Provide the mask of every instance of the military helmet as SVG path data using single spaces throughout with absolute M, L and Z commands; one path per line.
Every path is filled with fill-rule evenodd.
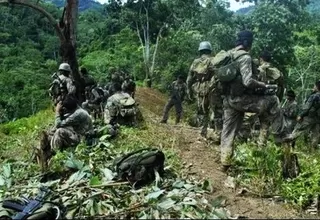
M 210 42 L 208 41 L 202 41 L 204 42 L 200 42 L 199 46 L 198 51 L 207 50 L 212 51 L 212 47 Z
M 71 72 L 71 68 L 69 64 L 67 63 L 61 63 L 59 67 L 59 70 L 68 71 L 66 72 Z

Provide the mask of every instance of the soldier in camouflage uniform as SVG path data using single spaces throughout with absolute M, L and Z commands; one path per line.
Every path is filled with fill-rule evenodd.
M 182 76 L 178 76 L 177 80 L 172 83 L 170 89 L 171 93 L 170 98 L 164 109 L 164 112 L 163 117 L 161 121 L 161 123 L 167 123 L 168 118 L 169 116 L 169 112 L 172 107 L 175 106 L 176 114 L 176 119 L 175 123 L 177 124 L 180 122 L 182 115 L 183 110 L 182 105 L 182 101 L 183 103 L 186 93 L 186 85 L 183 80 L 183 78 Z
M 288 141 L 294 140 L 300 136 L 302 134 L 306 132 L 311 132 L 311 145 L 312 149 L 317 149 L 318 147 L 319 142 L 320 138 L 320 81 L 317 81 L 314 86 L 313 91 L 313 92 L 308 98 L 304 105 L 303 104 L 302 109 L 297 118 L 298 123 L 295 127 L 291 135 L 290 135 L 285 139 Z
M 286 97 L 287 97 L 286 102 L 285 101 L 283 108 L 282 106 L 283 113 L 285 117 L 286 121 L 288 125 L 288 128 L 291 134 L 297 122 L 296 120 L 298 115 L 298 105 L 295 99 L 296 96 L 293 90 L 289 90 L 288 92 L 287 90 Z
M 61 63 L 59 67 L 59 73 L 58 75 L 54 74 L 56 77 L 52 83 L 50 88 L 49 90 L 55 105 L 59 102 L 64 100 L 64 98 L 68 95 L 76 95 L 76 87 L 73 82 L 74 81 L 70 78 L 71 70 L 72 72 L 70 65 L 67 63 Z M 54 91 L 54 90 L 58 90 L 59 91 Z M 57 86 L 57 88 L 53 87 Z
M 62 101 L 58 103 L 55 110 L 56 113 L 55 118 L 55 125 L 53 129 L 48 132 L 44 132 L 41 141 L 40 148 L 38 152 L 38 158 L 40 163 L 46 164 L 54 152 L 58 150 L 62 150 L 68 147 L 73 147 L 77 146 L 80 142 L 82 137 L 88 132 L 92 129 L 92 121 L 87 111 L 86 111 L 77 105 L 77 100 L 73 96 L 69 95 Z
M 235 48 L 229 51 L 237 64 L 236 66 L 238 73 L 237 77 L 227 85 L 228 90 L 224 90 L 224 98 L 223 102 L 224 108 L 224 113 L 223 128 L 221 136 L 221 162 L 223 171 L 226 171 L 230 167 L 234 149 L 234 140 L 237 132 L 240 128 L 244 117 L 245 112 L 257 113 L 262 118 L 271 123 L 274 136 L 279 140 L 286 135 L 284 125 L 284 119 L 281 113 L 279 105 L 279 98 L 275 95 L 265 95 L 256 93 L 257 89 L 267 90 L 270 86 L 253 78 L 252 59 L 248 52 L 251 48 L 253 40 L 253 34 L 249 31 L 243 31 L 238 34 L 238 36 Z
M 126 93 L 130 94 L 133 99 L 135 94 L 136 88 L 136 83 L 133 81 L 132 76 L 131 76 L 128 74 L 126 74 L 124 80 L 122 84 L 122 91 L 124 91 Z
M 222 129 L 222 117 L 223 113 L 222 108 L 222 102 L 221 93 L 219 85 L 215 80 L 214 74 L 214 70 L 211 62 L 212 58 L 211 56 L 212 48 L 210 42 L 206 41 L 200 43 L 198 50 L 200 54 L 200 58 L 195 59 L 192 64 L 190 68 L 187 80 L 187 91 L 189 99 L 193 99 L 194 94 L 196 96 L 198 109 L 198 115 L 203 115 L 203 123 L 201 133 L 202 137 L 206 137 L 207 133 L 207 128 L 209 124 L 209 113 L 211 109 L 214 114 L 214 119 L 215 130 L 219 136 Z

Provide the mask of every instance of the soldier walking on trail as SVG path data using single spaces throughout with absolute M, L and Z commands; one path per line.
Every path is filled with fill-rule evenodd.
M 63 101 L 58 103 L 55 110 L 56 113 L 55 118 L 55 125 L 53 129 L 48 132 L 44 132 L 41 141 L 40 148 L 38 154 L 38 158 L 39 162 L 46 165 L 46 164 L 55 151 L 64 149 L 68 147 L 73 147 L 77 146 L 80 142 L 82 137 L 88 132 L 92 129 L 92 121 L 87 111 L 78 106 L 77 101 L 73 96 L 67 95 Z
M 71 70 L 70 65 L 67 63 L 61 63 L 59 67 L 59 75 L 55 74 L 53 75 L 54 79 L 50 87 L 49 92 L 53 100 L 55 105 L 61 101 L 63 101 L 66 96 L 69 95 L 74 95 L 75 97 L 76 92 L 76 88 L 73 82 L 74 81 L 70 78 Z
M 299 136 L 305 132 L 311 132 L 311 145 L 312 149 L 318 149 L 318 146 L 320 138 L 320 81 L 317 81 L 314 86 L 313 91 L 313 92 L 308 98 L 304 105 L 302 107 L 301 111 L 298 115 L 297 119 L 298 123 L 295 127 L 291 135 L 290 135 L 285 139 L 289 141 L 294 140 L 299 137 Z
M 193 99 L 194 94 L 197 100 L 198 115 L 203 115 L 203 125 L 201 133 L 202 136 L 206 137 L 207 133 L 207 128 L 209 124 L 209 113 L 210 107 L 214 114 L 214 118 L 215 130 L 219 136 L 222 129 L 222 114 L 223 116 L 222 103 L 221 92 L 219 84 L 216 81 L 214 75 L 214 69 L 212 65 L 212 56 L 211 58 L 212 48 L 210 42 L 204 41 L 199 44 L 198 50 L 200 54 L 200 58 L 195 59 L 191 65 L 187 80 L 187 89 L 189 99 Z
M 220 74 L 225 73 L 225 81 L 223 84 L 224 98 L 223 102 L 224 108 L 224 114 L 223 127 L 221 137 L 221 156 L 222 170 L 225 171 L 231 166 L 231 161 L 234 151 L 234 140 L 237 132 L 242 124 L 245 112 L 257 113 L 262 118 L 268 122 L 270 122 L 273 133 L 275 135 L 276 141 L 280 141 L 285 135 L 284 118 L 280 111 L 279 100 L 277 96 L 267 91 L 275 86 L 266 84 L 253 78 L 252 65 L 252 59 L 248 52 L 251 48 L 253 40 L 253 34 L 249 31 L 243 31 L 238 34 L 235 48 L 225 53 L 231 63 L 218 69 L 220 80 L 221 80 Z M 235 73 L 235 78 L 231 79 L 227 79 L 230 75 L 230 73 Z M 259 90 L 263 90 L 262 94 Z
M 180 74 L 175 82 L 174 80 L 174 82 L 171 85 L 170 89 L 171 95 L 170 93 L 170 98 L 164 109 L 164 112 L 162 120 L 161 119 L 160 123 L 167 123 L 167 122 L 169 116 L 169 112 L 172 107 L 175 106 L 176 113 L 176 117 L 175 124 L 177 124 L 180 122 L 182 115 L 183 110 L 182 103 L 184 100 L 186 93 L 186 85 L 184 81 L 183 82 L 183 78 Z
M 271 60 L 272 58 L 271 53 L 265 50 L 261 53 L 260 58 L 260 66 L 258 67 L 259 73 L 259 80 L 265 83 L 270 84 L 276 84 L 278 87 L 276 96 L 277 95 L 280 101 L 282 101 L 284 89 L 284 78 L 282 73 L 275 67 L 271 64 Z
M 288 130 L 289 128 L 290 134 L 294 129 L 294 128 L 297 123 L 298 109 L 298 105 L 295 99 L 296 96 L 293 90 L 290 90 L 286 92 L 286 102 L 285 102 L 283 107 L 282 108 L 284 116 L 288 125 Z

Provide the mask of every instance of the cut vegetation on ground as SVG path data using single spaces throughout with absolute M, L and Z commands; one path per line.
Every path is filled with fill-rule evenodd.
M 199 131 L 184 124 L 177 126 L 158 124 L 167 98 L 162 94 L 151 89 L 139 88 L 137 92 L 137 98 L 146 121 L 146 126 L 142 129 L 122 128 L 119 136 L 113 140 L 109 141 L 103 140 L 95 147 L 89 148 L 80 144 L 75 151 L 70 150 L 56 154 L 50 167 L 56 174 L 39 175 L 39 168 L 31 161 L 32 147 L 37 144 L 38 133 L 44 128 L 48 128 L 53 122 L 54 118 L 52 110 L 40 112 L 35 116 L 0 126 L 2 171 L 0 178 L 1 189 L 0 193 L 1 199 L 13 196 L 24 195 L 33 195 L 39 191 L 37 187 L 41 184 L 49 185 L 54 191 L 52 195 L 59 193 L 60 197 L 69 209 L 68 217 L 91 216 L 102 216 L 112 218 L 126 217 L 137 218 L 225 218 L 238 217 L 261 218 L 287 218 L 306 217 L 303 209 L 309 206 L 319 191 L 318 184 L 320 176 L 315 168 L 320 166 L 316 156 L 307 156 L 303 148 L 299 154 L 301 159 L 302 173 L 297 179 L 289 181 L 282 180 L 279 174 L 280 170 L 277 165 L 280 150 L 271 145 L 263 151 L 250 144 L 239 144 L 235 162 L 240 169 L 234 171 L 232 177 L 228 177 L 217 169 L 219 156 L 218 147 L 200 138 Z M 111 165 L 115 157 L 130 151 L 146 147 L 156 147 L 162 150 L 166 156 L 166 174 L 162 179 L 157 178 L 155 182 L 140 189 L 134 189 L 126 183 L 115 183 L 111 180 L 114 174 L 111 169 Z M 292 203 L 298 208 L 294 210 Z

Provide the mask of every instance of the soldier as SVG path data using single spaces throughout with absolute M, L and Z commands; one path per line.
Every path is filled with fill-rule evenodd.
M 82 103 L 82 108 L 83 108 L 92 114 L 93 114 L 94 119 L 96 119 L 101 116 L 102 118 L 103 107 L 107 98 L 108 98 L 108 92 L 105 90 L 99 85 L 98 85 L 91 88 L 90 86 L 90 89 L 87 94 L 86 99 L 86 101 Z
M 305 132 L 310 131 L 311 133 L 311 146 L 313 149 L 317 149 L 318 147 L 319 142 L 320 138 L 320 119 L 319 121 L 320 115 L 320 81 L 317 81 L 314 86 L 313 91 L 313 93 L 309 96 L 307 100 L 303 106 L 301 111 L 297 118 L 298 123 L 295 127 L 292 133 L 285 139 L 289 141 L 294 140 L 299 137 L 299 136 Z
M 106 86 L 107 87 L 105 87 L 108 91 L 110 95 L 113 95 L 116 91 L 113 90 L 114 86 L 115 83 L 119 83 L 121 86 L 124 80 L 120 72 L 118 71 L 113 67 L 111 67 L 110 69 L 109 67 L 110 81 Z
M 187 80 L 187 91 L 189 99 L 193 99 L 193 95 L 195 95 L 197 100 L 198 111 L 198 115 L 203 115 L 203 126 L 201 132 L 202 137 L 206 137 L 207 133 L 207 129 L 209 122 L 209 106 L 214 114 L 214 120 L 215 130 L 219 136 L 222 128 L 222 100 L 220 92 L 219 84 L 215 81 L 214 74 L 214 70 L 211 61 L 211 56 L 212 48 L 210 42 L 204 41 L 199 44 L 198 50 L 200 54 L 200 58 L 195 59 L 192 64 L 190 68 Z
M 167 123 L 168 118 L 169 116 L 169 112 L 172 107 L 175 106 L 176 113 L 176 117 L 175 124 L 177 124 L 180 122 L 182 115 L 183 110 L 182 105 L 182 101 L 183 103 L 186 93 L 186 85 L 183 80 L 183 78 L 180 74 L 177 78 L 177 80 L 172 83 L 170 87 L 170 98 L 164 109 L 164 112 L 162 120 L 161 119 L 160 123 Z
M 104 111 L 104 120 L 105 124 L 109 124 L 114 125 L 118 124 L 122 125 L 131 126 L 135 126 L 137 122 L 136 118 L 137 112 L 136 103 L 134 99 L 127 93 L 121 91 L 121 84 L 117 82 L 114 82 L 112 90 L 116 92 L 111 96 L 108 98 Z
M 270 84 L 276 84 L 278 87 L 277 91 L 277 95 L 280 101 L 281 101 L 283 97 L 284 87 L 284 78 L 282 73 L 275 67 L 271 64 L 271 60 L 272 58 L 271 53 L 265 50 L 260 55 L 260 66 L 258 67 L 259 75 L 259 80 L 265 83 Z
M 84 67 L 83 66 L 80 70 L 80 71 L 82 75 L 82 80 L 83 78 L 85 88 L 94 86 L 95 84 L 96 86 L 96 82 L 94 78 L 90 75 L 89 74 L 86 68 Z
M 76 88 L 71 78 L 70 77 L 71 69 L 69 64 L 67 63 L 61 63 L 59 67 L 59 75 L 55 74 L 53 75 L 55 78 L 49 89 L 50 95 L 53 99 L 54 103 L 55 106 L 58 102 L 63 101 L 67 94 L 68 95 L 75 95 L 76 93 Z
M 253 34 L 249 31 L 241 31 L 238 35 L 236 43 L 236 47 L 226 54 L 231 54 L 233 62 L 237 65 L 231 65 L 231 68 L 236 68 L 237 75 L 235 79 L 223 85 L 224 97 L 223 103 L 224 109 L 224 113 L 223 128 L 221 136 L 221 156 L 222 170 L 225 171 L 230 167 L 234 149 L 233 143 L 237 132 L 241 126 L 245 112 L 257 113 L 261 117 L 272 124 L 272 130 L 278 142 L 282 137 L 282 135 L 287 135 L 283 132 L 285 131 L 283 118 L 280 110 L 278 97 L 275 95 L 265 95 L 256 93 L 256 89 L 260 89 L 265 90 L 273 87 L 253 78 L 252 65 L 252 59 L 248 52 L 251 48 L 253 40 Z
M 126 74 L 124 80 L 124 82 L 122 84 L 122 91 L 124 91 L 126 93 L 130 94 L 133 99 L 135 94 L 136 88 L 136 84 L 133 80 L 131 76 L 128 74 Z
M 41 145 L 39 150 L 38 155 L 39 162 L 46 166 L 48 161 L 55 151 L 64 149 L 68 147 L 73 147 L 77 146 L 80 142 L 82 137 L 88 132 L 92 129 L 92 121 L 87 111 L 78 106 L 77 101 L 72 95 L 67 95 L 63 101 L 58 103 L 55 109 L 56 114 L 55 117 L 55 126 L 51 131 L 43 133 L 43 137 L 41 139 Z
M 288 123 L 288 128 L 291 134 L 295 126 L 297 121 L 296 121 L 298 114 L 298 105 L 295 99 L 296 96 L 293 90 L 290 90 L 286 92 L 286 101 L 282 109 L 287 123 Z

